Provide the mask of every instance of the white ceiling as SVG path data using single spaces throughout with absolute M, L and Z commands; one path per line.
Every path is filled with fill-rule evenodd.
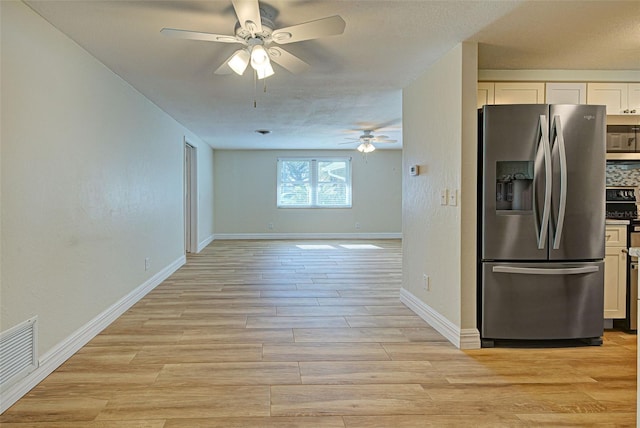
M 212 74 L 239 45 L 168 38 L 160 34 L 160 28 L 167 27 L 232 35 L 236 19 L 230 0 L 202 1 L 47 1 L 26 2 L 37 12 L 173 117 L 215 148 L 342 149 L 358 145 L 340 145 L 348 137 L 358 137 L 357 130 L 382 128 L 381 132 L 398 142 L 381 148 L 401 148 L 401 90 L 450 49 L 463 40 L 479 41 L 479 69 L 537 69 L 640 70 L 640 1 L 483 1 L 353 0 L 349 1 L 305 0 L 267 0 L 279 13 L 273 22 L 279 28 L 338 14 L 346 21 L 345 34 L 281 46 L 311 65 L 311 71 L 296 75 L 274 65 L 276 74 L 266 80 L 266 94 L 259 80 L 255 93 L 253 75 L 247 72 L 244 76 Z M 271 134 L 259 135 L 257 129 L 271 129 Z

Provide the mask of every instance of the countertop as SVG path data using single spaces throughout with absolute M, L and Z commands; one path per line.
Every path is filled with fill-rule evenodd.
M 640 257 L 640 247 L 629 247 L 628 252 L 629 255 L 633 257 Z
M 606 219 L 605 224 L 608 225 L 628 225 L 630 224 L 630 220 L 626 220 L 610 219 Z

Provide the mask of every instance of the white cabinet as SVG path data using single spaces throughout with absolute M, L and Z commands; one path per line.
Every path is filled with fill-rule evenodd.
M 477 87 L 477 108 L 481 108 L 485 105 L 490 105 L 495 103 L 494 98 L 495 84 L 492 82 L 478 82 Z
M 626 225 L 607 225 L 606 230 L 606 240 L 604 270 L 604 319 L 612 319 L 625 318 L 626 314 L 626 288 L 627 266 L 627 246 Z
M 541 104 L 545 103 L 545 83 L 541 82 L 495 82 L 494 91 L 494 98 L 495 104 Z
M 631 83 L 627 85 L 629 89 L 628 94 L 628 107 L 630 111 L 630 114 L 640 114 L 640 83 Z
M 587 100 L 588 104 L 606 105 L 607 115 L 620 115 L 631 114 L 640 115 L 640 83 L 588 83 L 587 88 Z
M 546 104 L 586 104 L 587 96 L 587 88 L 585 83 L 548 82 L 546 85 Z

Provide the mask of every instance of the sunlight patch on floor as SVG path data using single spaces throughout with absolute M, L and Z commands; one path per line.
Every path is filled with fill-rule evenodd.
M 324 244 L 300 244 L 295 246 L 299 248 L 307 250 L 318 249 L 336 249 L 333 246 Z

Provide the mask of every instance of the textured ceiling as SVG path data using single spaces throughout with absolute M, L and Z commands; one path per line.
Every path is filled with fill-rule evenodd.
M 266 2 L 276 9 L 275 27 L 279 28 L 338 14 L 347 22 L 343 35 L 283 45 L 286 49 L 311 65 L 310 71 L 295 76 L 275 65 L 276 74 L 266 80 L 266 93 L 260 80 L 256 86 L 250 72 L 242 76 L 212 74 L 238 45 L 166 38 L 159 30 L 168 27 L 232 35 L 236 19 L 230 0 L 206 1 L 93 1 L 27 1 L 28 5 L 173 117 L 215 148 L 344 149 L 358 144 L 344 145 L 345 137 L 357 137 L 362 129 L 377 129 L 399 142 L 383 148 L 399 148 L 401 144 L 401 90 L 446 52 L 463 40 L 479 41 L 479 67 L 485 69 L 583 69 L 640 70 L 640 1 L 425 1 L 407 0 L 383 1 L 271 0 Z M 271 129 L 271 134 L 259 135 L 257 129 Z

